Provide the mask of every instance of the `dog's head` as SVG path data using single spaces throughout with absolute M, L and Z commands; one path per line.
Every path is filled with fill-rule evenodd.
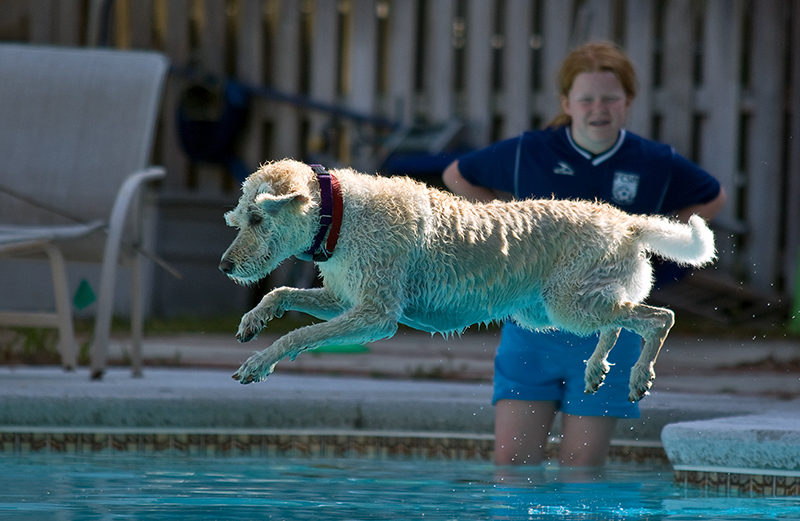
M 226 224 L 239 230 L 237 236 L 222 257 L 218 268 L 239 284 L 253 284 L 268 275 L 285 259 L 310 247 L 314 236 L 316 222 L 309 211 L 319 194 L 312 194 L 311 187 L 313 173 L 310 167 L 297 161 L 284 160 L 264 165 L 246 179 L 242 187 L 242 194 L 236 207 L 225 214 Z

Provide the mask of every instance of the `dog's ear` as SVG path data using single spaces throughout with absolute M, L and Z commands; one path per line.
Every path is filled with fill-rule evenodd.
M 269 215 L 276 215 L 288 204 L 296 200 L 299 202 L 304 202 L 308 197 L 298 191 L 294 193 L 276 196 L 268 193 L 263 193 L 258 195 L 255 200 L 258 205 Z

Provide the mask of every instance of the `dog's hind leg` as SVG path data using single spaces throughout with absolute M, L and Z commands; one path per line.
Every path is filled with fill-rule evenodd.
M 669 309 L 637 304 L 629 304 L 629 314 L 616 323 L 639 334 L 645 340 L 641 355 L 632 369 L 629 385 L 630 390 L 629 399 L 632 403 L 638 401 L 648 392 L 656 375 L 653 368 L 660 350 L 674 322 L 674 313 Z
M 323 320 L 329 320 L 341 314 L 346 309 L 345 305 L 326 288 L 302 289 L 287 287 L 281 287 L 271 291 L 261 299 L 258 305 L 243 316 L 236 336 L 239 342 L 247 342 L 255 338 L 259 331 L 265 327 L 266 323 L 275 318 L 280 318 L 287 311 L 293 310 L 309 314 Z
M 618 328 L 606 329 L 601 330 L 598 343 L 593 353 L 587 362 L 585 373 L 585 394 L 594 394 L 602 384 L 610 368 L 607 359 L 609 353 L 614 346 L 622 329 Z
M 290 332 L 277 340 L 268 348 L 250 357 L 232 377 L 244 384 L 262 381 L 273 371 L 276 364 L 286 356 L 294 358 L 303 351 L 320 347 L 324 345 L 338 345 L 356 343 L 366 343 L 393 336 L 398 327 L 397 317 L 387 316 L 385 306 L 377 303 L 369 305 L 358 305 L 329 321 L 300 328 Z

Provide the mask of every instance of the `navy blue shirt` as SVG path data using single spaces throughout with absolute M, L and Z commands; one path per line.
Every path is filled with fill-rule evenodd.
M 558 127 L 537 131 L 526 132 L 517 137 L 499 142 L 461 157 L 458 164 L 461 175 L 472 184 L 512 193 L 517 199 L 544 198 L 599 200 L 610 203 L 630 213 L 649 214 L 669 214 L 692 205 L 710 202 L 720 193 L 720 183 L 704 170 L 675 152 L 673 147 L 645 139 L 623 129 L 614 146 L 603 154 L 594 155 L 581 148 L 573 141 L 568 127 Z

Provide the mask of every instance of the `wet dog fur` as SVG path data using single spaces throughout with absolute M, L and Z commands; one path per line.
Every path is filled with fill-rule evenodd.
M 329 261 L 317 263 L 324 284 L 317 289 L 277 288 L 266 294 L 257 306 L 242 317 L 237 336 L 240 342 L 250 341 L 271 320 L 293 309 L 325 321 L 291 331 L 245 361 L 233 377 L 243 384 L 265 380 L 280 359 L 325 345 L 366 343 L 393 336 L 400 323 L 430 333 L 457 334 L 473 324 L 508 320 L 530 330 L 560 329 L 584 336 L 600 331 L 598 344 L 585 370 L 586 393 L 596 392 L 608 371 L 607 357 L 623 327 L 644 338 L 642 354 L 631 371 L 629 400 L 638 402 L 653 384 L 656 357 L 675 319 L 672 310 L 642 304 L 652 287 L 651 251 L 683 265 L 701 266 L 715 259 L 713 234 L 698 215 L 685 224 L 660 216 L 632 215 L 603 203 L 547 199 L 476 204 L 405 177 L 385 177 L 361 174 L 347 168 L 330 171 L 340 182 L 344 207 L 340 239 Z M 284 159 L 264 165 L 244 182 L 238 205 L 224 216 L 228 225 L 238 229 L 238 235 L 223 256 L 219 268 L 237 283 L 249 285 L 263 279 L 286 258 L 309 250 L 319 226 L 320 193 L 316 176 L 307 164 Z

